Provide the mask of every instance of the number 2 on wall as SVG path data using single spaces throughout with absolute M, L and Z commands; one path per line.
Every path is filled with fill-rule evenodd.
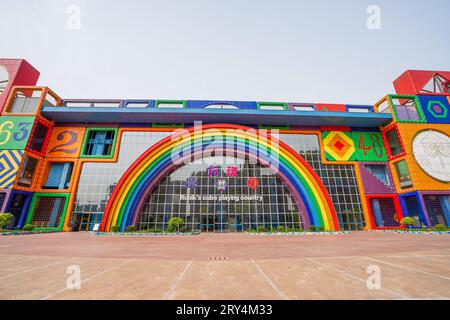
M 78 134 L 72 131 L 64 131 L 60 133 L 59 133 L 56 140 L 60 141 L 64 140 L 66 137 L 70 137 L 68 141 L 61 144 L 57 145 L 50 150 L 49 153 L 53 153 L 60 152 L 69 154 L 73 154 L 77 152 L 77 148 L 66 148 L 71 146 L 77 142 L 78 138 Z

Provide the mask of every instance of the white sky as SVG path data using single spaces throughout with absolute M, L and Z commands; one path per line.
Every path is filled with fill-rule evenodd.
M 450 15 L 450 0 L 415 1 L 397 0 L 288 1 L 246 0 L 155 0 L 151 1 L 73 0 L 0 0 L 0 56 L 7 58 L 25 58 L 41 72 L 40 84 L 49 86 L 64 98 L 128 98 L 240 100 L 372 104 L 387 93 L 393 92 L 392 81 L 406 69 L 450 70 L 450 44 L 447 25 Z M 369 30 L 366 25 L 368 15 L 365 10 L 373 3 L 381 8 L 381 30 Z M 74 31 L 67 28 L 67 7 L 77 4 L 81 10 L 81 29 Z

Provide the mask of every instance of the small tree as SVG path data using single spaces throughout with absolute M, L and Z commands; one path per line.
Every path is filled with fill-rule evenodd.
M 0 213 L 0 230 L 5 228 L 11 221 L 13 217 L 13 215 L 9 213 Z
M 441 224 L 438 224 L 436 225 L 432 228 L 436 231 L 445 231 L 446 229 L 445 225 Z
M 412 227 L 410 226 L 414 226 L 415 222 L 415 219 L 411 217 L 405 217 L 401 220 L 401 224 L 407 226 L 408 230 L 409 229 Z
M 33 224 L 27 224 L 25 225 L 24 225 L 22 229 L 25 231 L 33 231 L 35 227 Z
M 136 232 L 137 229 L 136 228 L 134 225 L 130 225 L 126 227 L 125 231 L 128 232 Z
M 184 220 L 181 218 L 177 217 L 173 217 L 169 220 L 168 225 L 168 231 L 171 232 L 177 231 L 178 232 L 180 231 L 180 227 L 184 224 Z

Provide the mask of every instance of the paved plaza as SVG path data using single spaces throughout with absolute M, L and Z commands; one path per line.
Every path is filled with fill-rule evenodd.
M 62 233 L 0 237 L 0 299 L 261 299 L 450 299 L 450 235 L 421 235 L 369 232 L 353 232 L 349 234 L 335 235 L 269 236 L 232 233 L 228 234 L 203 234 L 192 236 L 99 236 L 89 233 Z M 80 289 L 74 289 L 69 285 L 73 275 L 79 272 L 81 282 Z M 373 278 L 379 273 L 379 278 Z

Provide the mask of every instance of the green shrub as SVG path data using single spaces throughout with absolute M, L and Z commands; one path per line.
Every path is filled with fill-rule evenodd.
M 309 231 L 312 232 L 316 232 L 316 226 L 314 225 L 310 225 L 309 227 Z
M 268 230 L 263 226 L 258 226 L 257 228 L 257 232 L 261 233 L 268 232 Z
M 286 230 L 285 226 L 280 226 L 282 225 L 278 226 L 276 230 L 278 231 L 276 232 L 285 232 Z
M 184 221 L 182 218 L 176 217 L 172 217 L 169 221 L 167 230 L 170 232 L 180 232 L 181 227 L 184 223 Z
M 290 227 L 292 228 L 287 228 L 287 232 L 296 232 L 297 229 Z
M 9 213 L 0 213 L 0 230 L 5 228 L 11 221 L 13 217 L 13 215 Z
M 251 233 L 255 233 L 258 232 L 254 229 L 248 229 L 244 232 Z
M 137 229 L 136 228 L 134 225 L 130 225 L 126 227 L 125 230 L 127 232 L 136 232 Z
M 438 224 L 436 225 L 432 228 L 436 231 L 445 231 L 446 229 L 446 227 L 442 224 Z
M 317 231 L 322 232 L 324 231 L 324 227 L 323 226 L 319 226 L 317 229 Z
M 25 231 L 33 231 L 35 227 L 34 225 L 30 224 L 26 224 L 22 229 Z
M 153 229 L 153 231 L 152 229 L 153 233 L 162 233 L 162 230 L 160 229 Z
M 119 232 L 120 228 L 118 225 L 113 225 L 111 228 L 111 232 Z
M 428 227 L 426 225 L 422 225 L 421 229 L 424 231 L 428 230 Z
M 404 225 L 408 228 L 411 228 L 412 225 L 413 227 L 415 223 L 415 219 L 411 217 L 404 217 L 401 221 L 400 223 L 403 225 Z

